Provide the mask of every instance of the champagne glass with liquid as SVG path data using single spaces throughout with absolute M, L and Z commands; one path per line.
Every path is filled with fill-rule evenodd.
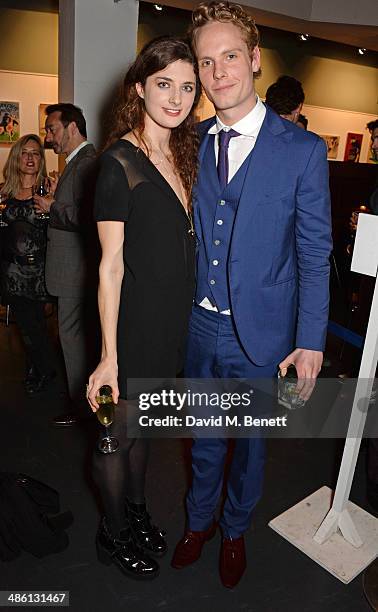
M 38 185 L 34 185 L 33 188 L 33 195 L 35 194 L 40 196 L 42 197 L 46 196 L 48 192 L 46 188 L 45 187 L 45 183 L 43 179 Z M 35 209 L 36 214 L 39 220 L 49 220 L 50 216 L 48 212 L 45 212 Z
M 3 212 L 6 208 L 6 195 L 0 192 L 0 227 L 6 227 L 9 225 L 3 219 Z
M 96 411 L 96 415 L 101 424 L 105 427 L 106 436 L 100 440 L 98 447 L 99 451 L 104 454 L 108 454 L 116 452 L 119 446 L 118 440 L 114 437 L 110 436 L 109 429 L 110 425 L 114 422 L 115 407 L 112 396 L 112 388 L 108 385 L 104 385 L 99 389 L 99 393 L 96 397 L 96 400 L 99 405 L 99 409 Z

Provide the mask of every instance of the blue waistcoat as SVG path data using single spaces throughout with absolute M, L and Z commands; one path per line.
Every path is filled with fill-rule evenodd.
M 196 301 L 198 305 L 206 296 L 221 311 L 230 309 L 230 302 L 227 272 L 228 258 L 234 222 L 244 182 L 253 151 L 248 156 L 223 191 L 220 187 L 215 160 L 214 145 L 214 136 L 210 136 L 203 158 L 195 192 L 195 220 L 197 232 L 199 236 L 199 244 L 197 254 L 197 280 Z

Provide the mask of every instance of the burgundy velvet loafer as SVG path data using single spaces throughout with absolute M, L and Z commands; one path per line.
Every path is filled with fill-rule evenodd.
M 197 561 L 201 554 L 204 543 L 209 540 L 215 535 L 216 529 L 216 523 L 214 522 L 206 531 L 193 531 L 189 530 L 185 532 L 184 536 L 177 545 L 171 562 L 171 566 L 177 569 L 181 569 Z
M 223 586 L 227 588 L 234 588 L 240 580 L 246 568 L 246 557 L 245 552 L 244 537 L 242 536 L 236 539 L 224 538 L 222 541 L 220 556 L 220 575 Z

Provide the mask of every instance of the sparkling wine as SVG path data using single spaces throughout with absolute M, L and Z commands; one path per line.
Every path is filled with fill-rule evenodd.
M 114 409 L 115 409 L 112 396 L 112 391 L 110 386 L 105 385 L 100 388 L 98 397 L 96 395 L 96 400 L 100 407 L 96 412 L 96 415 L 101 424 L 105 426 L 105 427 L 111 425 L 114 419 Z

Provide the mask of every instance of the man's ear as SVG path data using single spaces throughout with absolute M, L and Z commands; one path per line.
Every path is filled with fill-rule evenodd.
M 137 93 L 140 98 L 144 99 L 144 91 L 143 87 L 141 83 L 136 83 L 135 86 Z
M 75 121 L 73 121 L 69 123 L 67 127 L 69 128 L 69 132 L 71 136 L 75 136 L 79 133 L 77 125 Z
M 256 71 L 257 73 L 260 68 L 261 63 L 260 50 L 257 44 L 252 51 L 251 57 L 252 63 L 252 67 L 254 74 Z

